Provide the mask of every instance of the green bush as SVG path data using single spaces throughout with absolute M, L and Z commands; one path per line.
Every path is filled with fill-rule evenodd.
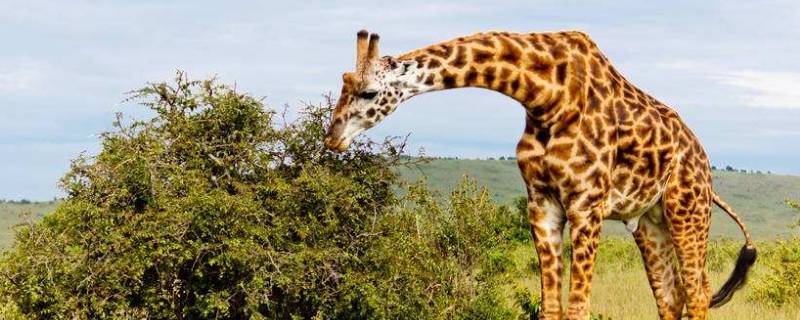
M 401 199 L 394 195 L 399 183 L 393 169 L 404 159 L 401 148 L 389 140 L 379 144 L 359 140 L 345 154 L 328 153 L 321 141 L 332 104 L 306 106 L 296 121 L 286 122 L 259 101 L 212 80 L 190 81 L 180 72 L 174 84 L 158 83 L 133 92 L 131 98 L 149 108 L 153 119 L 129 122 L 119 115 L 112 131 L 101 135 L 102 150 L 94 157 L 80 156 L 61 181 L 67 196 L 57 209 L 38 223 L 17 229 L 16 244 L 0 259 L 0 317 L 71 319 L 117 318 L 190 319 L 206 318 L 333 319 L 393 318 L 510 318 L 511 308 L 501 303 L 499 273 L 509 266 L 501 250 L 514 240 L 516 212 L 492 202 L 487 192 L 466 181 L 444 202 L 436 199 L 422 182 L 408 188 Z
M 514 294 L 514 298 L 517 305 L 521 308 L 522 312 L 523 313 L 518 316 L 518 320 L 535 320 L 539 319 L 541 311 L 541 298 L 535 295 L 532 296 L 530 292 L 527 288 L 517 288 Z
M 500 287 L 511 279 L 499 277 L 512 263 L 501 253 L 513 244 L 513 219 L 517 216 L 506 207 L 496 205 L 486 190 L 477 187 L 474 181 L 463 180 L 452 194 L 442 202 L 439 197 L 431 193 L 424 180 L 409 187 L 406 195 L 394 212 L 385 216 L 375 229 L 385 235 L 378 240 L 370 258 L 377 278 L 363 283 L 379 283 L 373 294 L 378 298 L 375 308 L 380 310 L 380 317 L 395 318 L 446 319 L 459 318 L 482 319 L 503 319 L 511 317 L 511 306 L 504 305 L 501 300 Z
M 759 257 L 761 263 L 765 263 L 770 270 L 770 272 L 758 278 L 757 281 L 750 281 L 753 287 L 750 295 L 750 299 L 763 304 L 773 306 L 780 306 L 790 303 L 800 303 L 800 289 L 797 285 L 800 281 L 800 239 L 796 238 L 791 240 L 778 242 L 770 251 L 770 257 Z
M 800 286 L 796 285 L 800 282 L 800 238 L 796 237 L 786 241 L 779 241 L 768 251 L 766 257 L 762 252 L 765 250 L 760 250 L 760 255 L 759 260 L 767 264 L 772 271 L 762 277 L 756 282 L 750 296 L 752 300 L 771 306 L 780 306 L 791 303 L 800 303 Z M 800 212 L 800 206 L 795 202 L 787 201 L 788 205 Z

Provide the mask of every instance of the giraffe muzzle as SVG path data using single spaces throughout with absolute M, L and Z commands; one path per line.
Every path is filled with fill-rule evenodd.
M 347 144 L 345 144 L 346 137 L 343 135 L 345 127 L 343 120 L 339 118 L 335 118 L 331 123 L 325 138 L 324 143 L 327 148 L 333 151 L 343 152 L 347 148 Z
M 345 139 L 339 138 L 334 138 L 330 136 L 329 136 L 324 139 L 324 143 L 326 147 L 330 150 L 338 152 L 342 152 L 346 150 L 348 145 L 345 143 Z

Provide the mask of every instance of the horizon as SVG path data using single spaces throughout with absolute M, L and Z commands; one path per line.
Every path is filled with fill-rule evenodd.
M 800 59 L 800 3 L 786 0 L 761 3 L 715 1 L 700 3 L 645 4 L 629 1 L 588 6 L 581 3 L 511 1 L 502 6 L 475 1 L 411 0 L 400 6 L 377 6 L 367 1 L 351 1 L 341 5 L 317 0 L 310 4 L 270 3 L 230 5 L 211 2 L 156 2 L 52 3 L 37 0 L 7 7 L 0 15 L 0 32 L 11 45 L 0 54 L 0 149 L 0 199 L 50 199 L 64 195 L 56 186 L 72 160 L 84 151 L 91 155 L 99 151 L 98 134 L 109 129 L 116 111 L 139 118 L 146 115 L 139 106 L 122 102 L 127 92 L 151 82 L 168 81 L 179 68 L 195 79 L 217 76 L 222 83 L 236 84 L 240 91 L 266 98 L 265 105 L 277 109 L 287 103 L 293 115 L 302 101 L 317 102 L 328 92 L 339 93 L 341 73 L 353 69 L 355 32 L 363 28 L 381 34 L 383 54 L 394 55 L 475 32 L 494 30 L 527 31 L 582 30 L 589 34 L 620 72 L 635 85 L 677 111 L 702 142 L 713 165 L 800 176 Z M 462 89 L 417 97 L 403 104 L 394 115 L 366 134 L 372 139 L 410 134 L 408 151 L 424 148 L 430 156 L 480 158 L 511 156 L 524 126 L 522 110 L 506 96 L 480 89 Z
M 800 174 L 785 173 L 770 171 L 772 170 L 760 170 L 735 167 L 728 165 L 719 165 L 712 163 L 712 172 L 724 172 L 746 174 L 783 176 L 796 177 L 800 178 Z M 466 158 L 455 156 L 439 156 L 425 155 L 424 157 L 428 158 L 432 161 L 436 160 L 453 161 L 516 161 L 516 156 L 491 156 L 484 158 Z M 64 197 L 62 196 L 57 196 L 47 199 L 12 198 L 7 198 L 0 196 L 0 203 L 21 204 L 54 203 L 53 202 L 63 201 Z M 413 158 L 418 156 L 409 155 Z

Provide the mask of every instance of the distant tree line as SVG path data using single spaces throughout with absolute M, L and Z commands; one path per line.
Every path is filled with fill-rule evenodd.
M 714 171 L 738 172 L 743 173 L 762 174 L 766 173 L 767 174 L 772 174 L 772 172 L 768 170 L 769 171 L 764 172 L 760 170 L 751 170 L 736 168 L 729 165 L 727 165 L 723 168 L 720 168 L 715 165 L 712 165 L 711 169 Z
M 483 158 L 479 157 L 471 158 L 464 158 L 456 156 L 426 156 L 425 158 L 432 160 L 478 160 L 497 161 L 516 160 L 516 156 L 509 156 L 489 157 Z M 714 171 L 739 172 L 740 173 L 763 174 L 772 174 L 772 172 L 768 170 L 767 171 L 742 169 L 743 168 L 736 168 L 730 165 L 726 165 L 725 167 L 717 167 L 716 165 L 712 165 L 711 169 Z
M 463 157 L 465 158 L 454 156 L 429 156 L 428 159 L 439 160 L 489 160 L 487 161 L 499 160 L 503 161 L 504 160 L 516 160 L 516 156 L 511 156 L 489 157 L 484 158 L 478 157 L 473 158 Z
M 27 199 L 13 200 L 0 199 L 0 203 L 19 204 L 29 204 L 33 202 Z
M 0 204 L 29 204 L 42 203 L 46 203 L 51 204 L 56 202 L 59 200 L 56 198 L 51 199 L 53 200 L 45 201 L 36 201 L 23 198 L 18 200 L 10 199 L 4 199 L 0 198 Z

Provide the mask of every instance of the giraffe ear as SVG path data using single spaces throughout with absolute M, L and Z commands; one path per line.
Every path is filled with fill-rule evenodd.
M 406 69 L 410 69 L 417 68 L 418 64 L 419 63 L 415 60 L 407 60 L 402 63 Z
M 384 56 L 383 59 L 385 59 L 390 69 L 397 69 L 398 67 L 398 61 L 394 57 L 388 56 Z
M 354 86 L 357 81 L 356 75 L 352 73 L 348 72 L 343 74 L 343 81 L 345 84 L 346 85 L 350 86 Z

